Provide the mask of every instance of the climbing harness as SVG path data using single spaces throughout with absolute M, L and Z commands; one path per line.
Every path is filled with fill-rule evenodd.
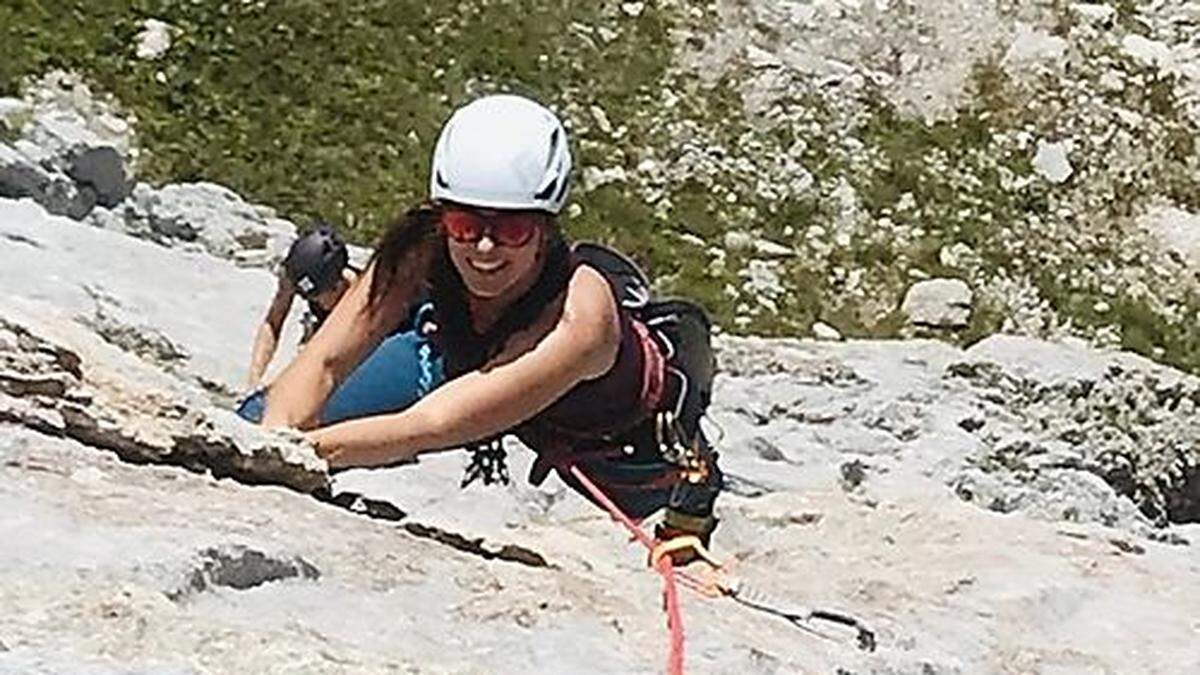
M 681 535 L 660 542 L 652 538 L 610 499 L 575 465 L 571 464 L 568 469 L 570 474 L 619 522 L 627 528 L 636 540 L 649 550 L 648 562 L 664 579 L 664 604 L 667 615 L 670 640 L 667 671 L 669 675 L 683 675 L 684 632 L 676 585 L 677 581 L 701 595 L 710 598 L 727 597 L 748 608 L 782 618 L 802 630 L 826 639 L 835 639 L 812 627 L 812 622 L 820 620 L 855 629 L 857 648 L 872 653 L 876 647 L 876 635 L 859 620 L 843 613 L 818 609 L 786 609 L 782 603 L 751 587 L 743 580 L 727 575 L 723 564 L 710 552 L 697 535 Z M 671 554 L 689 551 L 710 567 L 709 573 L 703 578 L 681 570 L 674 570 Z
M 628 318 L 629 337 L 640 357 L 640 387 L 636 411 L 604 428 L 589 426 L 574 428 L 539 418 L 530 419 L 522 428 L 525 434 L 556 442 L 540 442 L 533 445 L 540 455 L 530 479 L 536 485 L 552 468 L 565 470 L 566 464 L 605 460 L 605 473 L 632 466 L 641 486 L 653 490 L 664 486 L 643 481 L 651 454 L 662 461 L 663 473 L 679 478 L 680 470 L 704 460 L 696 452 L 689 456 L 691 441 L 699 432 L 699 422 L 710 401 L 715 364 L 711 343 L 709 318 L 700 306 L 680 299 L 653 299 L 648 278 L 634 262 L 620 252 L 598 244 L 583 242 L 573 245 L 572 254 L 577 261 L 601 273 L 608 282 L 624 316 Z M 462 485 L 479 480 L 485 484 L 506 482 L 498 475 L 503 469 L 504 455 L 491 442 L 468 446 L 471 456 Z M 562 438 L 563 452 L 556 452 L 557 440 Z M 611 476 L 604 475 L 602 483 L 612 485 Z M 638 455 L 632 461 L 622 455 Z

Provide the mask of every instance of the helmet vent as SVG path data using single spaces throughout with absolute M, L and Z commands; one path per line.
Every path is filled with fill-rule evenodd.
M 548 183 L 545 188 L 534 195 L 534 198 L 540 200 L 548 200 L 554 193 L 559 184 L 558 177 Z
M 448 183 L 444 178 L 441 172 L 437 170 L 435 177 L 437 183 L 440 187 L 444 188 L 449 189 L 450 187 Z
M 565 195 L 569 185 L 569 178 L 566 176 L 562 176 L 559 184 L 559 188 L 553 200 L 560 203 L 565 196 Z
M 549 169 L 554 160 L 560 139 L 560 130 L 557 128 L 553 130 L 551 135 L 549 149 L 546 159 L 545 168 Z

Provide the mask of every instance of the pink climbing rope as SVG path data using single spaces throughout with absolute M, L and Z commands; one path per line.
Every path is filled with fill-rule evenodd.
M 814 610 L 804 614 L 787 613 L 775 608 L 741 597 L 744 593 L 721 578 L 720 574 L 724 568 L 702 545 L 695 542 L 684 544 L 697 552 L 713 569 L 715 577 L 705 580 L 683 571 L 675 572 L 670 556 L 659 550 L 672 542 L 661 544 L 651 537 L 574 465 L 568 466 L 570 474 L 601 504 L 606 507 L 612 516 L 626 527 L 638 541 L 650 551 L 652 563 L 664 579 L 664 599 L 670 633 L 670 648 L 668 662 L 668 675 L 683 675 L 684 634 L 676 584 L 676 578 L 687 587 L 705 597 L 730 597 L 744 605 L 779 616 L 800 627 L 800 622 L 815 618 L 854 628 L 857 632 L 858 648 L 872 653 L 876 647 L 876 634 L 853 617 L 830 611 Z
M 670 644 L 667 670 L 669 675 L 683 675 L 684 633 L 672 561 L 669 556 L 662 556 L 655 567 L 664 579 L 664 597 L 670 635 Z M 614 518 L 623 524 L 648 551 L 654 551 L 656 541 L 651 537 L 610 499 L 576 466 L 572 464 L 568 467 L 571 475 L 583 485 L 593 497 L 607 509 Z

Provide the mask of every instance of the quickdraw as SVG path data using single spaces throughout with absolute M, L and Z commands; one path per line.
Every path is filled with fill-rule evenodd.
M 817 609 L 803 609 L 791 610 L 783 609 L 782 604 L 755 590 L 747 587 L 745 583 L 740 581 L 734 581 L 721 587 L 722 594 L 746 607 L 782 618 L 797 627 L 822 638 L 833 639 L 811 626 L 812 622 L 819 620 L 837 624 L 852 629 L 856 632 L 856 644 L 859 649 L 868 652 L 874 652 L 877 646 L 875 633 L 854 617 L 839 612 Z
M 607 508 L 613 518 L 626 527 L 637 541 L 649 550 L 648 564 L 664 577 L 664 604 L 668 617 L 668 628 L 671 633 L 667 672 L 671 675 L 683 675 L 684 633 L 676 586 L 676 580 L 703 596 L 711 598 L 727 597 L 744 606 L 785 619 L 798 628 L 820 637 L 832 639 L 810 625 L 815 620 L 827 621 L 856 629 L 857 648 L 870 652 L 876 649 L 876 635 L 860 621 L 848 615 L 826 610 L 784 610 L 776 603 L 772 603 L 765 594 L 752 589 L 743 581 L 726 574 L 726 566 L 717 559 L 697 536 L 685 535 L 661 541 L 652 538 L 613 502 L 575 465 L 569 465 L 569 472 L 598 502 Z M 701 578 L 682 570 L 674 570 L 670 554 L 689 550 L 710 568 L 707 578 Z
M 505 485 L 511 483 L 506 461 L 506 452 L 500 438 L 494 438 L 477 444 L 469 448 L 472 454 L 470 462 L 465 471 L 460 487 L 465 488 L 476 480 L 481 480 L 485 486 L 497 483 Z
M 747 607 L 783 618 L 798 627 L 822 635 L 806 624 L 815 620 L 829 621 L 855 629 L 858 647 L 866 651 L 874 651 L 876 645 L 875 634 L 856 619 L 844 614 L 827 610 L 780 610 L 782 603 L 773 600 L 764 593 L 752 589 L 745 581 L 730 576 L 725 565 L 710 552 L 699 537 L 692 535 L 682 535 L 658 543 L 650 550 L 649 565 L 656 568 L 663 557 L 690 551 L 693 555 L 687 558 L 701 560 L 710 567 L 708 578 L 702 581 L 681 573 L 681 578 L 695 590 L 708 597 L 727 597 Z M 674 448 L 683 470 L 682 479 L 694 483 L 702 483 L 707 477 L 708 463 L 703 460 L 700 447 L 695 443 L 689 446 L 681 442 L 682 428 L 670 412 L 660 413 L 656 421 L 657 439 L 662 447 Z
M 677 416 L 672 411 L 664 411 L 655 415 L 654 422 L 655 438 L 660 454 L 665 461 L 681 467 L 683 479 L 696 483 L 703 482 L 708 474 L 709 466 L 704 457 L 700 444 L 701 433 L 688 434 Z
M 813 627 L 810 622 L 818 620 L 834 623 L 856 630 L 856 644 L 862 651 L 873 652 L 877 645 L 875 634 L 858 619 L 843 613 L 820 609 L 784 609 L 786 604 L 752 587 L 742 579 L 728 575 L 725 567 L 704 545 L 698 537 L 686 535 L 658 543 L 650 552 L 649 563 L 655 568 L 664 557 L 676 552 L 690 550 L 695 558 L 709 565 L 710 569 L 706 579 L 701 580 L 680 571 L 680 576 L 689 576 L 689 587 L 710 598 L 727 597 L 748 608 L 767 613 L 786 620 L 801 629 L 822 637 L 829 638 Z

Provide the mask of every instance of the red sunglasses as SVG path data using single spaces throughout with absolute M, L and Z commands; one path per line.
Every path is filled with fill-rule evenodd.
M 545 221 L 545 215 L 537 212 L 526 211 L 510 212 L 497 212 L 455 208 L 451 208 L 444 211 L 441 218 L 442 229 L 447 236 L 459 243 L 473 244 L 479 241 L 486 235 L 499 246 L 510 247 L 519 247 L 527 244 Z

